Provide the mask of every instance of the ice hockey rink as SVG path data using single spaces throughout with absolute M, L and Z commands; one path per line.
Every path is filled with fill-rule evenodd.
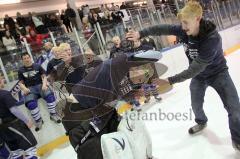
M 174 89 L 169 92 L 162 95 L 163 100 L 159 103 L 157 103 L 152 100 L 150 104 L 144 105 L 144 109 L 143 113 L 146 113 L 144 120 L 152 140 L 153 150 L 153 156 L 157 159 L 177 159 L 175 158 L 185 159 L 240 159 L 240 154 L 237 154 L 232 147 L 230 132 L 228 126 L 228 121 L 227 114 L 219 97 L 213 89 L 209 87 L 206 92 L 205 98 L 204 109 L 209 119 L 207 128 L 201 133 L 192 137 L 188 134 L 188 130 L 194 123 L 194 116 L 191 109 L 189 87 L 190 79 L 189 81 L 174 85 Z M 240 93 L 240 83 L 239 85 L 240 77 L 239 73 L 240 63 L 240 50 L 238 50 L 226 56 L 230 73 L 237 89 Z M 44 156 L 43 159 L 72 159 L 77 158 L 76 154 L 70 144 L 65 144 Z M 167 114 L 168 118 L 163 119 L 163 115 L 159 116 L 160 112 Z M 172 117 L 177 114 L 181 114 L 183 118 L 174 118 Z M 172 69 L 182 70 L 175 65 Z M 170 74 L 166 74 L 161 78 L 165 78 Z M 150 114 L 156 114 L 156 116 L 153 115 L 151 120 Z M 164 56 L 163 58 L 163 64 L 164 62 Z

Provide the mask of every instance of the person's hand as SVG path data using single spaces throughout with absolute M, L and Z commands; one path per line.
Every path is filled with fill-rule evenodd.
M 69 63 L 67 62 L 71 60 L 71 55 L 68 54 L 64 52 L 60 54 L 59 55 L 60 60 L 61 58 L 65 63 Z
M 30 119 L 27 124 L 26 122 L 26 124 L 29 129 L 33 127 L 33 123 Z
M 138 41 L 140 38 L 140 33 L 135 31 L 129 31 L 126 35 L 126 39 L 132 41 Z
M 47 85 L 43 85 L 42 88 L 43 91 L 47 91 L 48 88 Z
M 24 96 L 25 95 L 26 95 L 30 93 L 30 90 L 27 88 L 23 89 Z

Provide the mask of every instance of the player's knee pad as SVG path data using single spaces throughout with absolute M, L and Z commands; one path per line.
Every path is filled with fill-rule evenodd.
M 47 103 L 52 103 L 56 101 L 56 99 L 53 93 L 49 94 L 44 98 Z
M 26 103 L 26 107 L 30 110 L 32 110 L 36 109 L 38 105 L 37 100 L 32 100 Z

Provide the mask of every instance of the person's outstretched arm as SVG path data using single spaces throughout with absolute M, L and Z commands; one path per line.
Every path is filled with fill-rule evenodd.
M 144 29 L 138 32 L 132 31 L 126 34 L 126 39 L 133 41 L 135 41 L 148 36 L 156 36 L 167 35 L 184 36 L 186 35 L 184 31 L 183 31 L 181 26 L 180 25 L 176 25 L 160 24 L 162 25 L 157 25 L 150 27 Z
M 212 63 L 212 62 L 216 56 L 217 50 L 216 51 L 216 46 L 220 45 L 220 41 L 219 37 L 215 37 L 207 40 L 203 43 L 202 44 L 198 51 L 199 53 L 201 52 L 192 62 L 187 69 L 176 75 L 168 78 L 168 80 L 170 83 L 171 84 L 182 82 L 186 80 L 194 77 L 203 71 L 204 71 L 207 66 Z

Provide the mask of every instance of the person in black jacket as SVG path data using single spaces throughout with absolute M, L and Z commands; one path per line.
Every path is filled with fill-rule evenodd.
M 5 29 L 7 24 L 8 25 L 10 29 L 11 30 L 15 30 L 15 23 L 12 17 L 9 17 L 8 14 L 6 14 L 4 20 L 4 25 Z
M 239 98 L 235 87 L 230 75 L 229 74 L 222 48 L 222 40 L 220 34 L 217 32 L 216 27 L 212 22 L 202 19 L 202 8 L 199 3 L 190 1 L 186 5 L 177 15 L 181 22 L 181 25 L 159 25 L 147 28 L 139 32 L 131 32 L 127 34 L 126 38 L 130 40 L 134 40 L 142 38 L 149 35 L 175 35 L 186 45 L 186 56 L 188 57 L 190 65 L 186 70 L 174 76 L 167 78 L 171 85 L 192 78 L 190 86 L 192 108 L 195 115 L 195 120 L 197 124 L 189 129 L 189 134 L 194 134 L 201 131 L 206 127 L 208 119 L 204 112 L 203 107 L 205 92 L 207 87 L 210 86 L 216 90 L 222 101 L 226 110 L 228 111 L 229 123 L 233 146 L 236 150 L 240 151 L 240 107 Z
M 17 14 L 17 16 L 16 20 L 18 25 L 20 26 L 18 27 L 22 27 L 25 28 L 27 25 L 26 19 L 22 16 L 20 12 L 17 12 L 16 16 Z
M 64 10 L 62 10 L 62 12 L 60 16 L 60 18 L 63 22 L 64 26 L 65 25 L 68 32 L 68 33 L 72 32 L 72 28 L 70 23 L 70 19 L 69 21 L 68 16 L 67 18 Z
M 77 22 L 76 17 L 76 11 L 75 13 L 74 9 L 71 8 L 69 4 L 67 4 L 67 9 L 65 11 L 65 15 L 70 21 L 72 25 L 72 27 L 74 27 L 78 30 Z

